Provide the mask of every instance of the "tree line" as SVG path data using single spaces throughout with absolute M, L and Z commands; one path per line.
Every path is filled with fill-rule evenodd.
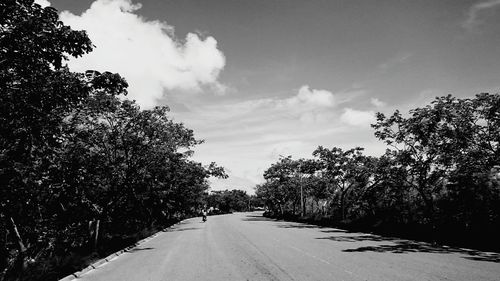
M 196 214 L 202 206 L 209 186 L 207 180 L 211 176 L 226 177 L 223 169 L 214 163 L 205 166 L 190 159 L 194 147 L 203 142 L 194 137 L 193 131 L 169 118 L 167 105 L 142 110 L 135 102 L 123 98 L 127 93 L 127 82 L 117 73 L 90 71 L 79 73 L 70 71 L 66 65 L 68 57 L 78 57 L 91 52 L 94 46 L 84 31 L 75 31 L 60 21 L 57 10 L 51 7 L 44 8 L 30 0 L 5 0 L 0 2 L 0 255 L 0 280 L 52 280 L 75 271 L 82 261 L 74 261 L 79 254 L 83 256 L 93 252 L 104 254 L 129 242 L 145 229 L 159 228 L 183 217 Z
M 235 212 L 239 212 L 252 211 L 257 208 L 263 206 L 263 202 L 259 198 L 254 195 L 249 195 L 243 190 L 234 189 L 232 190 L 227 190 L 211 191 L 206 200 L 211 214 L 221 214 Z
M 472 98 L 457 98 L 450 95 L 437 98 L 424 107 L 411 110 L 405 115 L 398 111 L 389 116 L 377 112 L 376 123 L 372 125 L 376 137 L 387 145 L 386 153 L 379 157 L 365 155 L 362 148 L 357 147 L 345 150 L 337 147 L 327 148 L 320 146 L 312 152 L 312 159 L 294 159 L 290 156 L 281 158 L 264 172 L 266 182 L 256 187 L 256 194 L 265 201 L 270 215 L 295 218 L 299 217 L 365 229 L 375 229 L 380 231 L 443 242 L 463 244 L 491 249 L 500 250 L 500 153 L 500 94 L 481 93 Z

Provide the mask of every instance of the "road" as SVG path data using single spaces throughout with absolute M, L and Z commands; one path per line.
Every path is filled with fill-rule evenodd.
M 262 217 L 260 213 L 239 213 L 235 214 L 209 217 L 207 223 L 202 223 L 200 218 L 195 218 L 184 221 L 149 241 L 82 276 L 81 280 L 142 280 L 147 281 L 170 280 L 382 280 L 500 280 L 500 254 L 441 247 L 433 247 L 425 243 L 385 237 L 362 233 L 353 233 L 333 228 L 326 228 L 297 223 L 271 220 Z

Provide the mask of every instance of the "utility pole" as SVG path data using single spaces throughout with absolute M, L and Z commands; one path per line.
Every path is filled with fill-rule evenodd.
M 304 217 L 304 205 L 303 192 L 303 188 L 302 179 L 299 173 L 299 181 L 300 189 L 301 205 L 301 217 Z
M 301 210 L 301 217 L 304 217 L 304 203 L 303 192 L 302 175 L 302 163 L 299 162 L 298 169 L 299 182 L 300 188 L 300 192 Z

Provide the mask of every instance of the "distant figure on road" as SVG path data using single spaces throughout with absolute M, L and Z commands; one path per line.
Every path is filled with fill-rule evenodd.
M 207 219 L 207 211 L 205 207 L 202 211 L 202 219 L 204 223 Z

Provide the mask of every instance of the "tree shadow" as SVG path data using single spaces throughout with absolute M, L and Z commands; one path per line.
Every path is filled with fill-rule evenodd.
M 495 254 L 491 255 L 491 254 L 489 255 L 469 256 L 463 257 L 463 258 L 476 261 L 484 261 L 491 262 L 500 263 L 500 254 Z
M 142 251 L 151 250 L 155 249 L 156 248 L 149 247 L 146 247 L 142 248 L 133 248 L 126 251 L 126 252 L 131 253 Z
M 360 234 L 356 235 L 354 234 L 352 235 L 345 235 L 337 236 L 323 237 L 317 238 L 315 239 L 329 240 L 341 242 L 354 242 L 371 241 L 375 242 L 400 240 L 400 239 L 389 237 L 384 237 L 376 235 L 368 234 Z M 326 231 L 321 231 L 327 233 L 335 232 L 344 233 L 348 233 L 347 231 L 337 230 L 330 231 L 328 230 Z
M 297 222 L 275 225 L 280 228 L 297 229 L 317 229 L 323 233 L 330 233 L 334 235 L 327 237 L 318 237 L 317 239 L 341 242 L 363 242 L 367 243 L 372 242 L 380 244 L 384 242 L 392 243 L 394 244 L 375 245 L 341 250 L 344 252 L 370 252 L 389 253 L 400 254 L 422 252 L 420 253 L 453 254 L 463 254 L 462 258 L 475 261 L 500 263 L 500 253 L 492 252 L 483 252 L 476 250 L 456 248 L 445 246 L 437 245 L 425 242 L 413 241 L 395 237 L 388 237 L 372 234 L 340 229 L 329 226 L 314 225 Z M 277 221 L 274 218 L 269 220 Z
M 199 230 L 202 228 L 196 227 L 186 227 L 184 228 L 177 228 L 167 229 L 163 231 L 166 232 L 177 232 L 186 231 L 195 230 Z
M 164 232 L 168 232 L 175 228 L 179 228 L 183 226 L 183 225 L 187 225 L 191 223 L 183 221 L 182 221 L 174 225 L 172 225 L 163 229 L 162 231 Z
M 292 223 L 290 224 L 283 224 L 277 226 L 280 228 L 294 229 L 292 228 L 300 229 L 320 229 L 324 228 L 323 226 L 313 225 L 301 223 Z
M 389 244 L 381 245 L 367 246 L 356 248 L 343 250 L 343 252 L 368 252 L 391 253 L 400 254 L 421 252 L 419 253 L 430 253 L 451 254 L 451 253 L 467 255 L 462 257 L 470 260 L 500 263 L 500 253 L 491 253 L 478 251 L 474 250 L 455 248 L 443 246 L 435 246 L 430 243 L 400 240 L 398 241 L 393 241 L 394 245 L 387 245 Z M 361 240 L 365 238 L 352 238 L 352 241 L 369 241 L 369 239 Z M 389 240 L 379 236 L 380 239 L 372 240 L 373 241 L 384 241 Z M 334 239 L 338 242 L 343 240 Z
M 326 233 L 349 233 L 349 231 L 340 229 L 328 229 L 326 230 L 321 230 L 321 232 Z
M 247 215 L 240 220 L 245 221 L 274 221 L 276 220 L 272 219 L 265 217 L 261 215 Z

